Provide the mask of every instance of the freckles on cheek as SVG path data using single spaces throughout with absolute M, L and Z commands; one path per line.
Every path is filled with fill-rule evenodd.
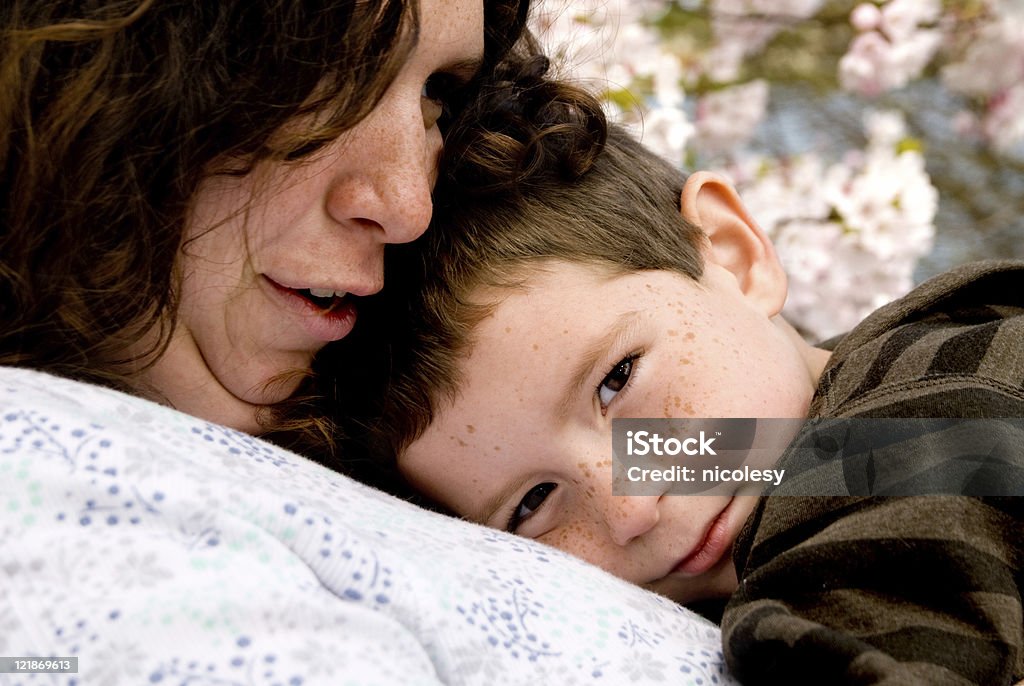
M 695 409 L 691 401 L 684 401 L 680 395 L 670 395 L 664 400 L 663 411 L 664 417 L 669 418 L 685 418 L 694 416 Z
M 588 479 L 589 483 L 585 483 L 579 479 L 572 479 L 572 485 L 576 493 L 575 497 L 579 499 L 566 518 L 566 521 L 553 531 L 541 537 L 543 542 L 587 560 L 592 560 L 587 551 L 593 552 L 595 526 L 587 522 L 583 513 L 590 511 L 591 507 L 589 503 L 597 498 L 597 488 L 592 479 Z M 577 466 L 581 469 L 589 469 L 588 464 L 580 462 Z
M 588 561 L 594 561 L 594 554 L 596 550 L 595 537 L 592 528 L 583 526 L 581 522 L 574 522 L 561 527 L 547 536 L 542 537 L 542 541 L 547 544 Z
M 693 385 L 679 380 L 687 378 L 689 372 L 682 368 L 690 365 L 689 357 L 681 357 L 678 362 L 680 368 L 676 379 L 671 380 L 663 390 L 664 394 L 661 398 L 662 417 L 667 418 L 686 418 L 695 416 L 696 409 L 693 404 L 688 398 L 692 398 L 694 394 Z M 685 388 L 681 391 L 677 388 L 680 384 L 691 387 L 688 392 Z

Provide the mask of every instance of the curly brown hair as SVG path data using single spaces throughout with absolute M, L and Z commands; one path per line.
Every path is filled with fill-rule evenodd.
M 203 178 L 213 173 L 244 174 L 262 160 L 301 160 L 355 125 L 375 107 L 418 38 L 417 0 L 289 2 L 281 0 L 11 0 L 0 7 L 0 364 L 24 366 L 133 391 L 132 361 L 155 358 L 168 340 L 175 313 L 175 262 L 181 248 L 189 204 Z M 528 0 L 486 1 L 485 73 L 500 60 L 523 31 Z M 153 348 L 140 354 L 133 347 L 144 333 L 160 331 Z
M 647 149 L 621 127 L 606 127 L 599 106 L 590 95 L 569 84 L 544 78 L 542 62 L 535 60 L 480 99 L 477 110 L 466 114 L 474 123 L 452 135 L 445 153 L 453 159 L 437 189 L 432 229 L 414 244 L 388 247 L 386 287 L 372 307 L 364 309 L 359 335 L 321 352 L 317 372 L 338 387 L 353 389 L 359 400 L 335 390 L 339 421 L 346 431 L 347 468 L 359 478 L 410 497 L 394 467 L 403 449 L 426 429 L 437 410 L 459 393 L 459 363 L 472 347 L 474 327 L 501 302 L 502 292 L 523 286 L 534 266 L 553 260 L 590 263 L 617 273 L 668 269 L 698 280 L 704 270 L 700 249 L 704 234 L 680 215 L 680 196 L 686 175 Z

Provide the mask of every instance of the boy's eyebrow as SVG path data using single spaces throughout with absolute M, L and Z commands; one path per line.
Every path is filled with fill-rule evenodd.
M 590 377 L 597 364 L 604 360 L 609 350 L 618 346 L 621 340 L 628 337 L 638 325 L 641 317 L 641 311 L 626 311 L 618 316 L 605 334 L 593 341 L 581 354 L 579 361 L 568 378 L 569 382 L 564 391 L 558 404 L 558 419 L 565 419 L 570 412 L 582 388 Z

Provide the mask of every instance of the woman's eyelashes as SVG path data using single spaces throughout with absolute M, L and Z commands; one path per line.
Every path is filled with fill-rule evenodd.
M 544 482 L 531 488 L 514 509 L 506 525 L 506 531 L 515 533 L 521 524 L 536 512 L 542 505 L 547 498 L 556 488 L 557 484 L 549 482 Z
M 443 129 L 447 124 L 452 116 L 459 108 L 464 98 L 465 90 L 468 83 L 465 77 L 457 74 L 442 72 L 436 72 L 429 77 L 422 87 L 421 96 L 423 103 L 424 120 L 426 128 L 429 129 L 436 125 Z
M 602 380 L 596 390 L 602 413 L 603 414 L 618 394 L 626 388 L 634 371 L 640 353 L 633 353 L 619 361 L 615 366 Z

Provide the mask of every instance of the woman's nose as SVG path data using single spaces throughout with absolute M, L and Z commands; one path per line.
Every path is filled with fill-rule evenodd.
M 604 515 L 609 534 L 613 542 L 620 546 L 624 546 L 634 539 L 643 535 L 652 529 L 659 521 L 659 496 L 611 496 L 605 505 Z
M 389 91 L 370 115 L 342 137 L 337 171 L 333 176 L 327 199 L 327 208 L 334 220 L 342 224 L 359 226 L 380 232 L 383 243 L 406 243 L 418 237 L 427 229 L 432 212 L 431 193 L 441 146 L 441 137 L 437 127 L 425 128 L 418 92 L 415 99 Z

